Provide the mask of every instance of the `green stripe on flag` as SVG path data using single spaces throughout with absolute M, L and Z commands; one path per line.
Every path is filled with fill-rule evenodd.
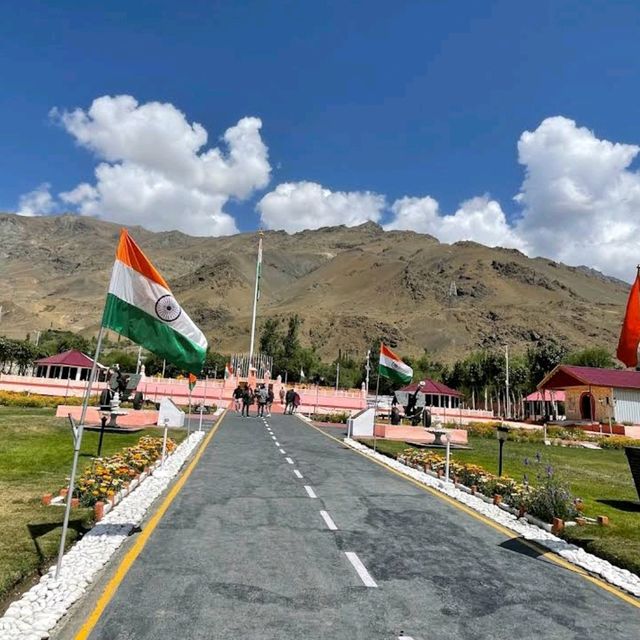
M 172 328 L 169 324 L 151 316 L 141 309 L 126 302 L 112 294 L 108 293 L 103 316 L 102 325 L 117 332 L 178 367 L 192 373 L 200 373 L 204 362 L 206 351 Z
M 387 367 L 381 364 L 379 366 L 379 375 L 386 378 L 399 383 L 409 383 L 412 379 L 412 375 L 405 375 L 393 368 Z

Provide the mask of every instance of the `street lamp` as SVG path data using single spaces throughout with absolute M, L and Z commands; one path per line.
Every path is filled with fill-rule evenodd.
M 497 432 L 496 432 L 499 443 L 499 457 L 498 476 L 501 477 L 503 468 L 503 449 L 504 443 L 507 439 L 510 428 L 503 425 L 497 426 Z

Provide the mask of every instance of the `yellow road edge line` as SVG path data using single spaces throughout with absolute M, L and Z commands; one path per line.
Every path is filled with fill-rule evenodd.
M 137 538 L 134 544 L 125 555 L 112 577 L 109 581 L 91 613 L 85 621 L 76 636 L 74 640 L 86 640 L 92 631 L 132 565 L 143 549 L 161 519 L 189 477 L 199 461 L 207 446 L 217 431 L 227 412 L 226 408 L 221 416 L 204 439 L 194 457 L 171 489 Z
M 392 473 L 455 507 L 510 538 L 528 547 L 552 562 L 579 575 L 589 581 L 635 607 L 640 609 L 640 600 L 603 580 L 592 575 L 582 568 L 571 563 L 552 551 L 532 541 L 526 539 L 518 535 L 513 531 L 479 513 L 466 505 L 435 489 L 423 484 L 391 467 L 383 462 L 370 457 L 365 453 L 348 446 L 341 440 L 325 432 L 315 425 L 301 418 L 300 420 L 320 433 L 352 451 L 377 464 Z

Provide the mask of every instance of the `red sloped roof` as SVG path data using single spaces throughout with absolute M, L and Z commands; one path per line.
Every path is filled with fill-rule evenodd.
M 585 385 L 618 388 L 640 389 L 640 371 L 630 370 L 620 370 L 568 365 L 558 365 L 537 387 L 541 389 L 559 389 Z
M 424 384 L 422 388 L 422 393 L 437 395 L 461 396 L 462 394 L 442 383 L 429 379 L 424 379 Z M 400 391 L 412 393 L 415 392 L 418 387 L 418 383 L 413 383 L 400 389 Z
M 536 391 L 526 396 L 525 401 L 549 401 L 564 402 L 566 398 L 565 396 L 565 392 L 561 390 L 545 390 L 542 392 Z
M 70 350 L 55 355 L 40 359 L 36 361 L 36 365 L 51 365 L 77 367 L 91 368 L 93 364 L 93 360 L 83 353 L 77 350 Z

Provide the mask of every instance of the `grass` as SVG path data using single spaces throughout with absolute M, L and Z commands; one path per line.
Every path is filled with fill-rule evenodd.
M 0 525 L 0 601 L 7 598 L 10 593 L 42 568 L 47 568 L 56 556 L 60 539 L 63 507 L 44 506 L 40 503 L 42 495 L 49 492 L 56 495 L 67 482 L 73 455 L 72 439 L 68 421 L 54 417 L 54 410 L 49 408 L 0 407 Z M 108 455 L 133 444 L 143 435 L 162 435 L 162 431 L 154 427 L 132 434 L 104 434 L 102 454 Z M 69 545 L 93 524 L 93 510 L 85 508 L 72 509 L 68 541 Z M 80 470 L 90 463 L 97 450 L 98 432 L 84 432 L 79 462 Z M 182 430 L 169 430 L 169 435 L 179 443 L 187 434 Z
M 503 473 L 521 482 L 526 472 L 530 483 L 535 484 L 536 480 L 524 463 L 525 458 L 533 459 L 539 451 L 544 462 L 553 466 L 554 472 L 570 484 L 573 495 L 581 498 L 585 504 L 585 515 L 592 517 L 607 515 L 611 524 L 605 527 L 594 525 L 568 528 L 563 536 L 586 550 L 640 575 L 640 504 L 623 450 L 592 450 L 576 448 L 548 447 L 534 443 L 505 442 L 503 456 Z M 497 473 L 498 455 L 498 442 L 492 439 L 469 437 L 470 450 L 452 451 L 452 459 L 478 464 L 490 472 Z M 377 450 L 393 457 L 409 446 L 405 443 L 377 440 Z M 373 446 L 373 440 L 363 440 L 364 445 Z

